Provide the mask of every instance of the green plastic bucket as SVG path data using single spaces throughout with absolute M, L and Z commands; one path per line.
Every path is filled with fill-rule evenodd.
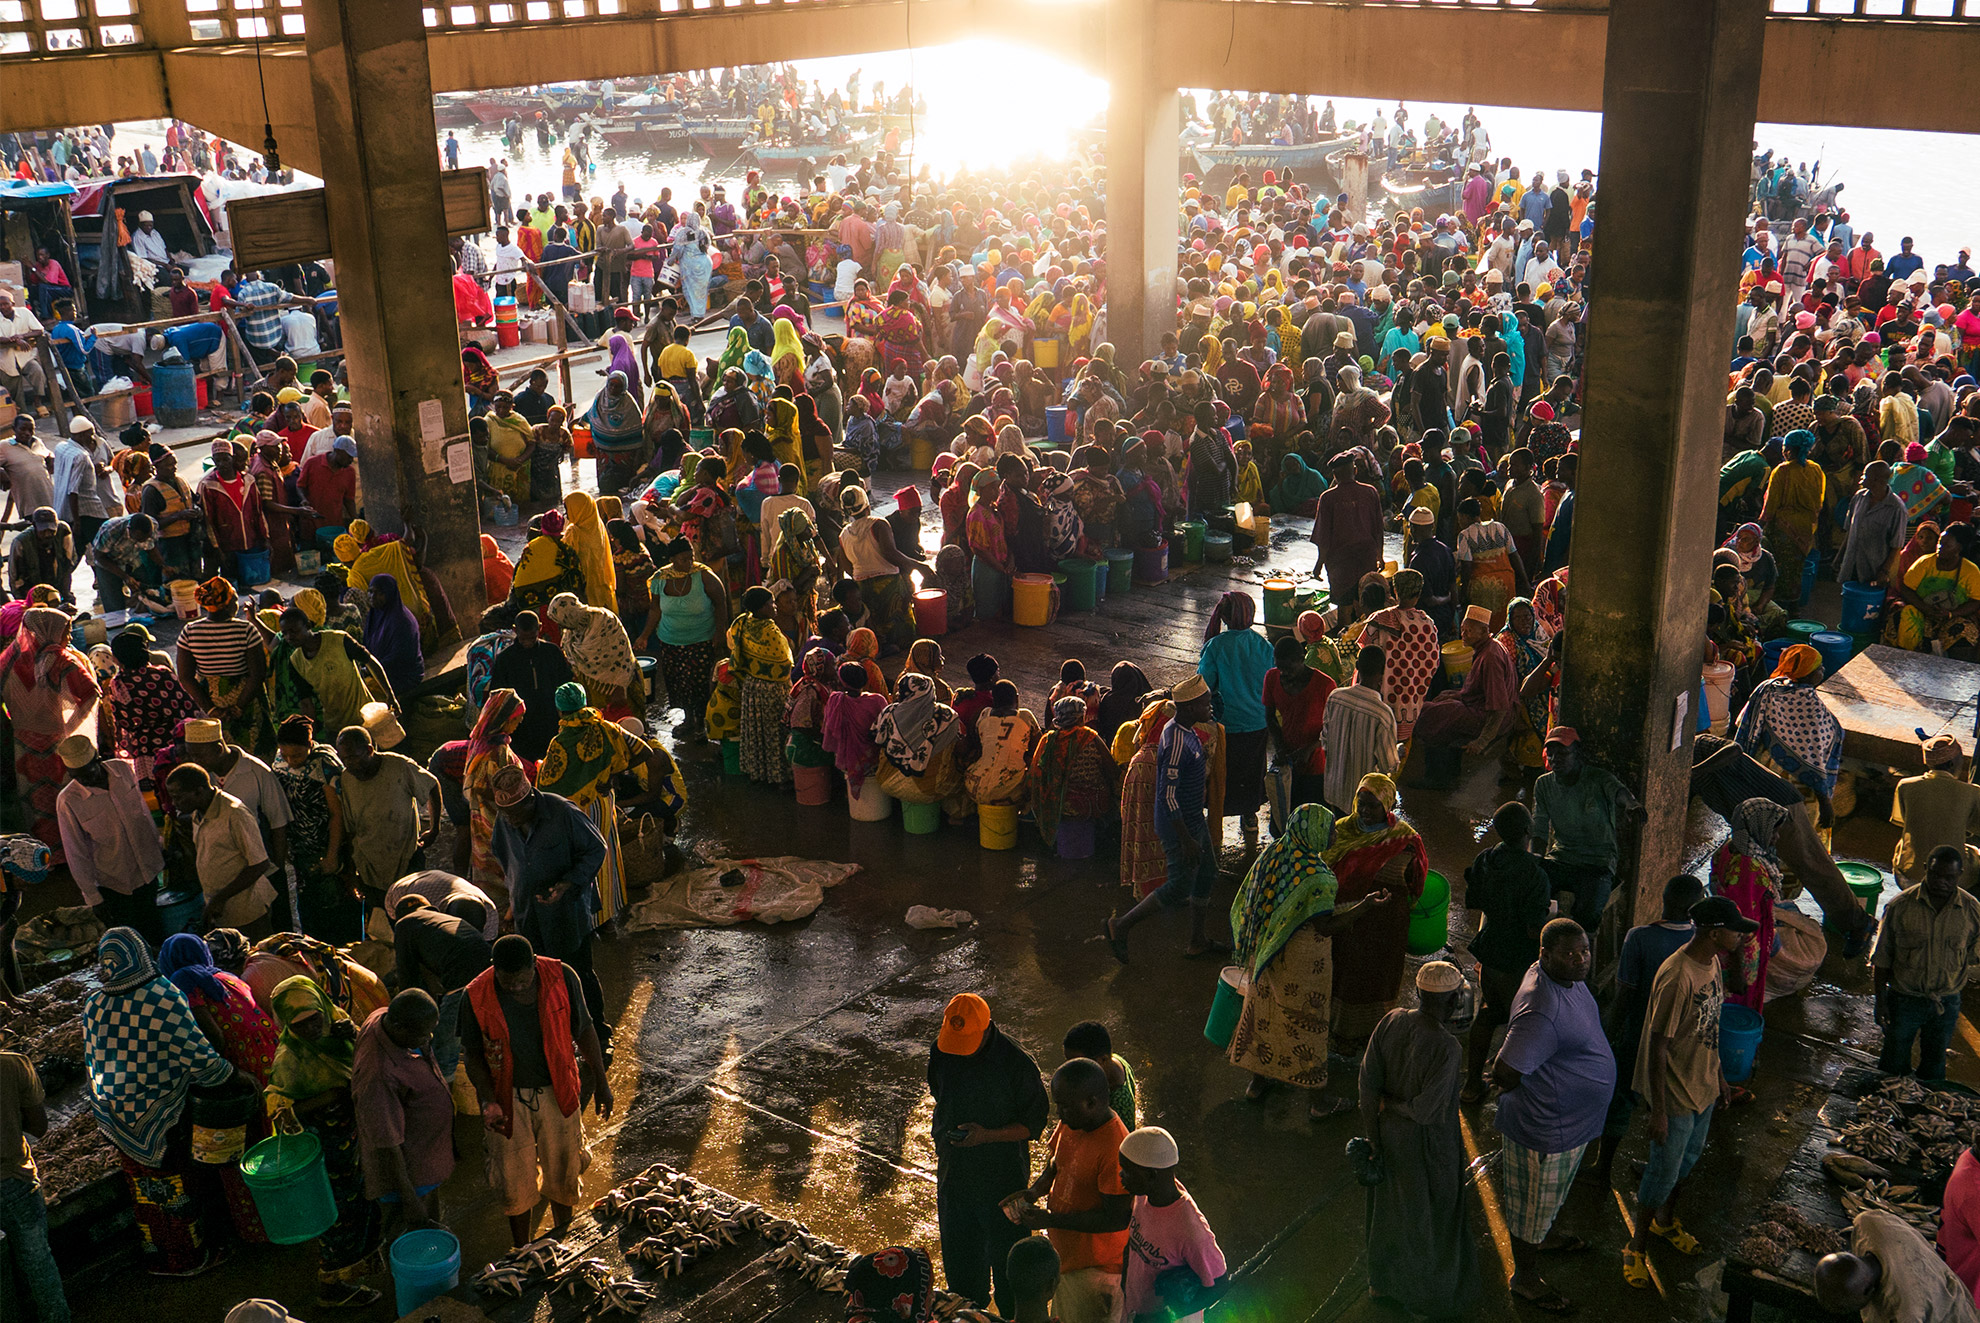
M 1185 563 L 1199 563 L 1203 557 L 1203 540 L 1208 527 L 1204 520 L 1197 519 L 1185 521 L 1178 526 L 1183 535 L 1183 559 Z
M 901 803 L 904 828 L 909 834 L 934 834 L 941 827 L 942 813 L 940 804 L 935 802 L 923 803 L 904 800 Z
M 1134 550 L 1126 548 L 1112 548 L 1107 551 L 1108 593 L 1116 595 L 1126 593 L 1132 586 Z
M 337 1209 L 317 1137 L 307 1131 L 291 1135 L 277 1134 L 256 1143 L 243 1154 L 238 1164 L 270 1242 L 282 1245 L 299 1244 L 318 1238 L 337 1221 Z
M 1885 880 L 1883 872 L 1874 865 L 1857 862 L 1839 862 L 1837 866 L 1852 892 L 1862 905 L 1866 913 L 1874 918 L 1878 910 L 1878 903 L 1883 891 Z M 1834 929 L 1834 925 L 1825 919 L 1825 927 Z
M 741 776 L 742 770 L 739 739 L 723 739 L 721 743 L 721 759 L 724 775 Z
M 1448 880 L 1440 873 L 1433 870 L 1427 874 L 1422 895 L 1411 909 L 1405 950 L 1411 955 L 1428 955 L 1441 950 L 1449 944 L 1448 923 L 1450 895 Z
M 1229 966 L 1222 970 L 1204 1030 L 1204 1037 L 1220 1049 L 1227 1049 L 1241 1016 L 1249 980 L 1247 972 L 1240 966 Z
M 1064 609 L 1092 611 L 1097 605 L 1096 577 L 1099 566 L 1097 562 L 1078 558 L 1059 561 L 1058 569 L 1065 578 L 1062 604 Z
M 1793 643 L 1813 646 L 1812 639 L 1815 634 L 1831 631 L 1833 627 L 1821 621 L 1798 619 L 1790 619 L 1787 627 Z

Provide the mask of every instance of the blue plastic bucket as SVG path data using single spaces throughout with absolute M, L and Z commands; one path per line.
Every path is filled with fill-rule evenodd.
M 161 426 L 172 428 L 192 427 L 196 424 L 197 404 L 196 369 L 189 363 L 155 365 L 150 370 L 153 415 Z
M 1805 605 L 1811 598 L 1814 585 L 1820 571 L 1820 552 L 1818 547 L 1811 550 L 1805 559 L 1799 589 L 1799 597 L 1796 605 L 1797 609 Z
M 1858 582 L 1849 582 L 1841 585 L 1841 632 L 1852 634 L 1873 632 L 1880 622 L 1886 598 L 1886 590 Z
M 1760 1014 L 1743 1005 L 1726 1004 L 1721 1010 L 1719 1046 L 1724 1078 L 1731 1084 L 1743 1083 L 1751 1077 L 1758 1048 L 1764 1033 L 1764 1022 Z
M 197 932 L 204 913 L 205 897 L 200 891 L 186 892 L 163 892 L 158 897 L 159 918 L 163 933 L 168 937 L 183 932 Z
M 458 1286 L 461 1261 L 460 1243 L 452 1233 L 440 1227 L 409 1231 L 392 1242 L 389 1256 L 398 1313 L 402 1316 Z
M 1068 408 L 1063 406 L 1049 406 L 1045 409 L 1046 441 L 1058 445 L 1064 445 L 1068 440 L 1066 423 Z
M 1140 582 L 1153 584 L 1166 582 L 1168 577 L 1169 543 L 1163 542 L 1152 548 L 1141 549 L 1134 551 L 1134 578 Z
M 268 582 L 272 577 L 270 552 L 264 549 L 259 551 L 243 551 L 235 553 L 236 586 L 244 592 L 248 589 Z
M 1824 670 L 1832 676 L 1846 664 L 1850 657 L 1852 640 L 1850 634 L 1824 631 L 1813 635 L 1808 642 L 1822 654 Z
M 1800 638 L 1792 636 L 1769 641 L 1763 645 L 1763 673 L 1770 675 L 1778 664 L 1782 653 L 1789 647 L 1801 642 Z

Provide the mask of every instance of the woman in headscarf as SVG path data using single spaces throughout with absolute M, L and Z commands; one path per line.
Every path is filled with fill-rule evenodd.
M 1062 819 L 1096 820 L 1108 817 L 1117 802 L 1115 784 L 1118 771 L 1107 742 L 1087 724 L 1088 708 L 1083 697 L 1064 696 L 1052 704 L 1052 728 L 1041 737 L 1032 756 L 1027 792 L 1036 823 L 1047 846 L 1054 847 Z
M 1025 802 L 1031 756 L 1042 730 L 1033 712 L 1021 707 L 1016 685 L 1001 679 L 991 686 L 988 705 L 976 711 L 972 730 L 965 732 L 977 754 L 965 772 L 965 788 L 973 801 L 978 804 L 1017 805 Z
M 502 550 L 491 535 L 483 533 L 480 538 L 484 583 L 486 600 L 491 604 L 499 603 L 506 599 L 513 583 L 515 568 L 514 564 Z
M 1554 634 L 1539 621 L 1530 598 L 1518 597 L 1508 602 L 1505 627 L 1499 635 L 1499 640 L 1513 660 L 1516 676 L 1521 686 L 1521 705 L 1525 725 L 1513 736 L 1512 749 L 1524 767 L 1545 766 L 1542 738 L 1551 725 L 1550 706 L 1554 692 L 1554 686 L 1542 686 L 1529 696 L 1525 691 L 1525 682 L 1532 672 L 1548 662 Z
M 1385 774 L 1371 773 L 1363 777 L 1356 790 L 1354 812 L 1335 824 L 1333 843 L 1321 856 L 1338 880 L 1336 903 L 1346 905 L 1385 891 L 1402 903 L 1382 904 L 1358 923 L 1354 941 L 1345 945 L 1333 961 L 1332 1050 L 1350 1058 L 1359 1057 L 1379 1020 L 1397 1005 L 1403 970 L 1410 910 L 1421 895 L 1428 870 L 1425 846 L 1413 826 L 1395 812 L 1398 795 L 1394 781 Z
M 315 725 L 310 717 L 298 714 L 283 721 L 276 731 L 276 756 L 269 764 L 288 801 L 290 820 L 287 830 L 289 856 L 297 871 L 301 926 L 307 931 L 337 942 L 357 941 L 361 935 L 358 903 L 341 881 L 339 862 L 343 829 L 337 782 L 344 768 L 331 745 L 315 742 Z
M 801 506 L 790 506 L 776 515 L 776 536 L 765 574 L 770 581 L 788 583 L 795 598 L 798 637 L 803 638 L 814 632 L 817 614 L 817 590 L 821 572 L 821 550 L 810 513 Z
M 318 1238 L 318 1304 L 325 1308 L 361 1308 L 378 1300 L 379 1290 L 360 1283 L 376 1269 L 376 1256 L 383 1243 L 383 1204 L 366 1197 L 351 1080 L 357 1025 L 310 977 L 298 974 L 275 986 L 269 1008 L 279 1031 L 279 1042 L 263 1101 L 279 1125 L 293 1121 L 318 1140 L 337 1213 L 336 1222 Z
M 918 1248 L 896 1246 L 857 1258 L 845 1269 L 846 1323 L 930 1323 L 934 1316 L 934 1274 L 929 1254 Z
M 532 479 L 534 468 L 532 453 L 535 442 L 534 424 L 513 409 L 513 397 L 506 389 L 495 394 L 492 409 L 480 419 L 487 429 L 487 459 L 486 482 L 490 487 L 520 503 L 530 501 L 533 492 Z
M 780 385 L 787 386 L 795 396 L 806 388 L 804 375 L 807 359 L 795 325 L 791 320 L 778 319 L 773 322 L 774 338 L 773 347 L 769 355 L 774 379 Z
M 1310 516 L 1317 507 L 1318 500 L 1328 485 L 1326 479 L 1310 467 L 1299 453 L 1289 450 L 1281 460 L 1278 480 L 1267 493 L 1270 513 Z
M 627 894 L 619 829 L 619 806 L 614 787 L 615 778 L 643 771 L 649 786 L 648 802 L 668 821 L 676 821 L 685 803 L 685 786 L 678 769 L 665 750 L 604 717 L 588 703 L 584 685 L 568 681 L 555 691 L 554 700 L 559 716 L 558 728 L 536 770 L 536 787 L 564 797 L 586 814 L 606 845 L 606 856 L 596 880 L 600 923 L 610 922 L 626 909 Z
M 883 673 L 878 664 L 879 649 L 877 637 L 870 628 L 861 627 L 853 629 L 847 634 L 844 650 L 842 654 L 843 659 L 861 665 L 867 676 L 868 692 L 876 692 L 886 695 L 887 688 Z
M 200 709 L 181 685 L 171 667 L 157 661 L 149 649 L 149 633 L 140 625 L 122 630 L 110 645 L 117 669 L 103 684 L 103 693 L 109 702 L 114 733 L 113 755 L 131 760 L 142 789 L 151 789 L 153 757 L 171 741 L 174 728 L 179 720 L 199 714 Z
M 87 993 L 81 1010 L 90 1107 L 106 1136 L 118 1150 L 133 1202 L 147 1266 L 162 1273 L 189 1277 L 213 1265 L 221 1251 L 214 1243 L 222 1197 L 216 1178 L 222 1169 L 192 1161 L 186 1104 L 192 1085 L 216 1086 L 235 1072 L 204 1035 L 183 993 L 159 973 L 141 936 L 130 928 L 110 928 L 99 941 L 95 959 L 101 987 Z
M 792 657 L 790 644 L 771 616 L 772 597 L 766 588 L 757 585 L 747 590 L 741 598 L 742 612 L 730 626 L 727 638 L 731 665 L 738 687 L 742 768 L 746 776 L 769 785 L 783 785 L 791 779 L 783 753 L 784 737 L 783 714 L 791 683 Z
M 1316 802 L 1294 808 L 1285 830 L 1256 858 L 1234 901 L 1229 919 L 1234 939 L 1233 963 L 1248 973 L 1243 1012 L 1227 1051 L 1232 1064 L 1252 1072 L 1245 1098 L 1258 1102 L 1279 1082 L 1310 1090 L 1309 1119 L 1317 1120 L 1354 1106 L 1350 1100 L 1326 1096 L 1335 962 L 1331 939 L 1392 905 L 1391 893 L 1380 888 L 1337 908 L 1338 880 L 1326 861 L 1334 820 L 1331 811 Z
M 843 490 L 840 505 L 846 521 L 838 542 L 868 614 L 872 629 L 890 650 L 903 650 L 913 642 L 911 570 L 931 573 L 930 566 L 900 550 L 888 521 L 872 513 L 870 497 L 862 487 L 848 487 Z
M 1092 724 L 1105 740 L 1114 741 L 1123 726 L 1138 720 L 1147 695 L 1153 690 L 1143 670 L 1133 662 L 1121 661 L 1112 668 L 1107 689 L 1099 700 Z
M 1159 788 L 1158 744 L 1163 730 L 1174 717 L 1174 704 L 1165 697 L 1153 697 L 1132 723 L 1119 728 L 1112 753 L 1117 765 L 1122 765 L 1123 742 L 1129 745 L 1122 775 L 1120 804 L 1121 822 L 1120 876 L 1122 884 L 1129 889 L 1137 902 L 1159 889 L 1166 881 L 1166 853 L 1155 823 L 1155 798 Z
M 1786 777 L 1795 785 L 1819 823 L 1832 795 L 1840 769 L 1844 736 L 1842 726 L 1822 701 L 1817 689 L 1824 677 L 1821 653 L 1804 643 L 1785 648 L 1771 677 L 1755 687 L 1742 710 L 1735 734 L 1736 742 L 1759 762 Z
M 210 716 L 224 721 L 230 741 L 248 747 L 259 747 L 259 736 L 267 718 L 264 684 L 268 662 L 257 627 L 241 615 L 236 590 L 224 577 L 215 576 L 197 589 L 202 614 L 181 629 L 177 659 L 178 676 Z M 58 611 L 54 618 L 38 617 L 50 643 L 69 638 L 69 621 Z M 16 662 L 9 670 L 19 672 L 19 653 L 36 638 L 25 617 L 7 658 Z M 24 709 L 8 697 L 18 740 Z M 51 654 L 43 653 L 44 669 L 53 675 L 58 669 Z M 52 690 L 37 696 L 36 702 L 55 696 Z
M 837 670 L 838 686 L 826 699 L 822 738 L 823 749 L 846 778 L 849 796 L 856 799 L 862 792 L 864 780 L 875 772 L 881 752 L 875 741 L 875 725 L 887 705 L 885 695 L 869 688 L 866 668 L 860 661 L 842 661 Z
M 972 480 L 973 503 L 965 519 L 965 535 L 973 558 L 972 589 L 979 617 L 985 619 L 1000 618 L 1008 614 L 1012 579 L 1017 569 L 1008 541 L 1005 523 L 998 509 L 998 495 L 1003 483 L 994 470 L 982 470 Z
M 1254 457 L 1254 449 L 1251 440 L 1238 440 L 1233 445 L 1233 453 L 1236 465 L 1236 477 L 1233 493 L 1234 502 L 1251 504 L 1255 513 L 1268 513 L 1260 469 Z
M 468 738 L 463 777 L 463 793 L 469 803 L 472 880 L 478 884 L 506 881 L 504 868 L 492 851 L 492 836 L 497 814 L 493 793 L 495 776 L 507 767 L 524 765 L 511 748 L 511 737 L 526 715 L 525 705 L 514 689 L 498 688 L 490 692 Z
M 1783 865 L 1776 847 L 1777 834 L 1790 817 L 1791 810 L 1766 798 L 1749 798 L 1739 803 L 1730 817 L 1731 838 L 1712 859 L 1710 878 L 1712 893 L 1732 900 L 1743 916 L 1760 924 L 1758 930 L 1745 936 L 1738 950 L 1720 958 L 1726 981 L 1725 1000 L 1759 1012 L 1764 1009 L 1767 968 L 1775 940 L 1774 906 L 1783 891 Z
M 673 258 L 679 269 L 681 290 L 687 301 L 690 318 L 698 319 L 708 314 L 708 295 L 713 269 L 708 236 L 700 227 L 699 217 L 690 209 L 682 212 L 679 222 L 672 231 Z
M 836 439 L 835 428 L 822 418 L 816 402 L 810 394 L 800 393 L 795 397 L 797 443 L 801 461 L 798 465 L 803 479 L 799 489 L 800 493 L 815 490 L 818 481 L 833 467 Z
M 1206 628 L 1197 671 L 1210 685 L 1216 717 L 1226 730 L 1228 745 L 1225 814 L 1239 816 L 1246 845 L 1255 846 L 1258 838 L 1257 812 L 1264 798 L 1263 778 L 1269 740 L 1263 696 L 1265 676 L 1274 666 L 1272 644 L 1252 628 L 1257 602 L 1247 593 L 1232 590 L 1221 598 Z M 1213 839 L 1221 832 L 1221 824 L 1214 824 Z
M 642 404 L 624 372 L 614 371 L 607 376 L 605 387 L 594 397 L 584 419 L 590 430 L 597 462 L 599 489 L 616 493 L 633 481 L 645 462 L 646 439 Z
M 774 375 L 768 357 L 759 351 L 751 349 L 744 356 L 742 368 L 745 384 L 761 414 L 767 415 L 770 404 L 775 395 Z
M 579 567 L 584 579 L 583 599 L 589 605 L 616 614 L 619 610 L 612 548 L 596 499 L 583 491 L 574 491 L 566 495 L 564 503 L 567 521 L 561 540 L 576 554 Z
M 470 416 L 478 416 L 486 411 L 500 387 L 499 378 L 494 367 L 483 350 L 477 344 L 468 344 L 461 348 L 462 375 Z
M 237 1071 L 265 1086 L 275 1056 L 276 1028 L 266 1012 L 256 1003 L 249 987 L 239 979 L 217 968 L 206 941 L 190 933 L 180 933 L 166 939 L 159 949 L 159 971 L 183 993 L 201 1031 Z
M 967 797 L 960 793 L 962 778 L 959 753 L 960 725 L 952 708 L 937 701 L 932 678 L 908 671 L 900 677 L 895 689 L 895 701 L 884 708 L 874 725 L 874 736 L 883 756 L 877 772 L 882 789 L 897 799 L 915 803 L 943 803 L 952 818 L 969 812 Z
M 1964 547 L 1952 526 L 1937 537 L 1935 549 L 1905 564 L 1891 586 L 1897 610 L 1888 611 L 1883 638 L 1884 645 L 1920 652 L 1937 644 L 1963 657 L 1980 645 L 1980 570 L 1965 556 Z
M 86 657 L 70 645 L 71 621 L 67 613 L 52 607 L 34 606 L 23 613 L 19 632 L 0 658 L 0 699 L 4 699 L 13 735 L 13 757 L 21 824 L 49 848 L 55 865 L 65 862 L 56 816 L 56 798 L 68 776 L 55 748 L 65 737 L 80 733 L 96 739 L 100 686 Z M 192 670 L 190 657 L 181 652 L 181 673 Z M 263 656 L 257 643 L 253 648 L 257 661 Z
M 1477 498 L 1469 496 L 1457 504 L 1457 521 L 1460 526 L 1454 550 L 1462 580 L 1461 590 L 1468 604 L 1485 607 L 1493 612 L 1491 627 L 1496 629 L 1504 626 L 1506 605 L 1520 591 L 1527 574 L 1507 526 L 1487 516 Z
M 348 565 L 349 582 L 353 585 L 369 585 L 374 576 L 385 573 L 396 581 L 403 604 L 414 616 L 422 647 L 438 647 L 454 628 L 450 610 L 443 595 L 437 594 L 437 579 L 429 586 L 430 573 L 420 562 L 421 536 L 416 527 L 409 527 L 406 537 L 375 539 Z
M 591 702 L 610 722 L 644 713 L 645 688 L 625 627 L 619 617 L 607 609 L 587 605 L 571 593 L 552 599 L 545 614 L 563 630 L 560 645 L 576 679 L 584 686 Z
M 825 714 L 830 700 L 838 689 L 836 658 L 830 649 L 815 645 L 805 653 L 799 672 L 785 699 L 783 723 L 788 733 L 785 749 L 786 760 L 794 767 L 818 768 L 831 766 L 832 760 L 824 745 Z
M 577 552 L 559 537 L 566 527 L 563 512 L 553 509 L 531 519 L 528 525 L 530 536 L 516 564 L 506 604 L 515 611 L 529 610 L 541 613 L 552 599 L 563 593 L 582 593 L 586 588 L 585 576 Z
M 366 616 L 363 647 L 382 669 L 393 694 L 411 695 L 416 692 L 426 677 L 417 619 L 401 598 L 399 581 L 391 575 L 380 573 L 369 580 L 371 603 Z
M 1797 604 L 1802 598 L 1802 581 L 1808 555 L 1813 546 L 1826 493 L 1826 478 L 1820 466 L 1808 458 L 1817 440 L 1812 430 L 1796 429 L 1783 437 L 1785 460 L 1769 474 L 1760 520 L 1779 572 L 1777 593 L 1785 605 Z
M 676 539 L 663 550 L 666 558 L 650 581 L 651 607 L 641 639 L 654 639 L 671 706 L 680 706 L 685 716 L 676 734 L 689 741 L 699 740 L 709 696 L 710 676 L 729 623 L 729 597 L 719 575 L 695 559 L 693 544 L 685 537 Z
M 1745 589 L 1742 609 L 1754 619 L 1758 637 L 1765 639 L 1780 637 L 1787 633 L 1788 613 L 1774 597 L 1778 582 L 1778 566 L 1773 554 L 1763 546 L 1763 530 L 1757 523 L 1740 524 L 1728 537 L 1720 550 L 1730 554 L 1744 581 Z
M 616 608 L 623 619 L 643 620 L 650 610 L 651 602 L 648 584 L 654 573 L 655 566 L 637 527 L 626 519 L 612 519 L 605 525 L 612 556 Z
M 803 495 L 808 490 L 807 471 L 800 432 L 798 406 L 794 400 L 779 396 L 771 400 L 766 411 L 764 433 L 771 446 L 776 466 L 790 465 L 798 470 L 801 480 L 794 492 L 785 494 Z

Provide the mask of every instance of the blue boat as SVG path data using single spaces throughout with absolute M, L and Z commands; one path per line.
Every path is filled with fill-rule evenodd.
M 1327 156 L 1357 142 L 1357 138 L 1351 135 L 1294 145 L 1254 144 L 1206 146 L 1194 146 L 1192 153 L 1200 169 L 1206 174 L 1221 167 L 1237 171 L 1259 172 L 1268 169 L 1274 170 L 1315 171 L 1324 170 Z

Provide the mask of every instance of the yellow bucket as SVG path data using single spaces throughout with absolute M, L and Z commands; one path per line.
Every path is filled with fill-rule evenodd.
M 1447 678 L 1454 683 L 1462 682 L 1471 668 L 1473 657 L 1473 649 L 1461 641 L 1454 640 L 1442 646 L 1443 665 Z
M 924 472 L 931 470 L 938 453 L 937 443 L 933 437 L 917 436 L 909 439 L 911 468 Z
M 978 804 L 977 809 L 979 824 L 979 841 L 981 848 L 988 850 L 1008 850 L 1016 848 L 1018 835 L 1018 811 L 1016 805 Z
M 1047 624 L 1050 614 L 1051 575 L 1042 574 L 1023 574 L 1013 578 L 1013 622 L 1019 626 L 1041 627 Z

